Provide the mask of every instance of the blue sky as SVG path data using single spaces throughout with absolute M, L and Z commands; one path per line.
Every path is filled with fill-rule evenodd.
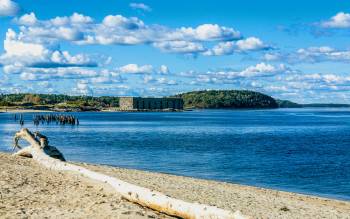
M 303 103 L 316 102 L 327 102 L 350 103 L 349 91 L 350 83 L 349 67 L 350 59 L 349 35 L 350 31 L 350 2 L 341 0 L 325 1 L 221 1 L 140 1 L 112 0 L 99 1 L 95 0 L 0 0 L 0 41 L 4 43 L 0 48 L 0 92 L 5 93 L 31 92 L 38 93 L 61 93 L 75 95 L 106 95 L 163 96 L 187 91 L 211 89 L 248 89 L 263 92 L 278 98 L 291 100 Z

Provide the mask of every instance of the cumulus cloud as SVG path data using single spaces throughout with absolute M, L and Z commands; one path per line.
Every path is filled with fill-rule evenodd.
M 241 38 L 240 33 L 231 28 L 223 27 L 216 24 L 203 24 L 195 28 L 189 27 L 183 27 L 175 29 L 171 29 L 167 27 L 158 25 L 153 25 L 149 26 L 144 24 L 144 22 L 139 19 L 134 17 L 128 18 L 118 15 L 114 16 L 110 15 L 105 17 L 102 23 L 96 26 L 97 31 L 94 32 L 89 35 L 90 39 L 82 43 L 86 43 L 111 44 L 125 44 L 129 45 L 140 44 L 153 43 L 153 45 L 159 48 L 165 47 L 161 45 L 166 45 L 170 44 L 169 48 L 175 44 L 184 43 L 192 45 L 197 41 L 208 42 L 206 41 L 228 40 L 232 40 Z
M 159 42 L 152 44 L 156 47 L 165 52 L 174 53 L 178 53 L 195 54 L 200 53 L 206 51 L 206 49 L 201 43 L 184 41 L 166 41 L 164 42 Z
M 9 0 L 0 0 L 0 17 L 3 16 L 14 16 L 18 13 L 20 9 L 18 5 L 18 4 L 13 1 Z
M 23 80 L 29 81 L 33 81 L 37 80 L 37 76 L 33 73 L 29 72 L 23 72 L 22 74 L 21 72 L 20 78 Z
M 119 68 L 120 73 L 127 74 L 149 74 L 153 72 L 153 66 L 149 65 L 146 65 L 140 66 L 136 64 L 130 64 L 123 66 Z
M 350 62 L 350 50 L 340 50 L 327 46 L 323 46 L 319 47 L 315 47 L 301 48 L 296 51 L 287 53 L 279 52 L 266 53 L 262 59 L 268 61 L 285 61 L 289 63 L 295 63 L 306 62 L 313 63 L 330 61 L 333 62 L 343 62 L 347 63 Z
M 105 69 L 101 70 L 97 77 L 94 77 L 89 80 L 94 84 L 110 84 L 121 83 L 125 81 L 127 79 L 125 79 L 121 76 L 119 72 L 111 70 L 110 70 Z
M 92 95 L 96 91 L 104 95 L 110 92 L 116 88 L 122 86 L 127 80 L 120 75 L 120 73 L 115 70 L 103 69 L 99 70 L 74 67 L 68 68 L 25 68 L 19 69 L 18 74 L 12 75 L 11 78 L 21 85 L 7 84 L 2 86 L 0 89 L 6 88 L 8 92 L 16 87 L 20 87 L 20 92 L 42 92 L 46 93 L 59 92 L 66 92 L 71 89 L 71 94 L 86 95 Z M 53 88 L 50 82 L 55 81 L 56 88 Z M 27 87 L 29 81 L 29 85 L 36 84 L 35 88 Z M 116 90 L 114 94 L 118 94 Z M 106 89 L 110 87 L 111 90 Z
M 350 14 L 348 13 L 340 12 L 338 13 L 332 17 L 328 20 L 321 23 L 321 26 L 327 28 L 349 28 L 350 26 Z
M 323 74 L 317 73 L 313 73 L 315 74 L 304 74 L 292 75 L 288 77 L 285 78 L 286 81 L 298 81 L 307 82 L 311 84 L 321 84 L 326 85 L 324 84 L 331 85 L 349 85 L 350 87 L 350 76 L 345 76 L 329 73 Z
M 85 79 L 98 77 L 100 74 L 100 72 L 95 70 L 76 67 L 58 68 L 40 68 L 22 67 L 14 66 L 14 65 L 9 68 L 4 69 L 4 73 L 20 74 L 20 78 L 23 80 L 33 80 L 40 81 L 47 80 L 70 79 Z
M 18 19 L 17 20 L 15 19 L 16 20 L 18 24 L 24 25 L 31 26 L 35 25 L 38 21 L 35 14 L 33 12 L 29 14 L 26 14 L 22 16 Z
M 108 15 L 103 19 L 102 24 L 107 27 L 115 28 L 119 28 L 119 27 L 132 30 L 135 29 L 137 29 L 145 27 L 144 22 L 139 19 L 135 17 L 127 18 L 120 15 Z
M 203 24 L 194 29 L 192 28 L 182 28 L 176 31 L 182 33 L 182 34 L 190 36 L 194 38 L 195 39 L 203 41 L 218 40 L 224 40 L 237 39 L 241 38 L 241 34 L 237 31 L 232 28 L 224 27 L 225 26 L 220 26 L 216 24 Z
M 330 95 L 332 98 L 332 102 L 338 100 L 344 101 L 345 99 L 349 99 L 348 97 L 344 98 L 344 92 L 349 92 L 350 81 L 350 77 L 346 74 L 324 73 L 303 73 L 299 72 L 297 73 L 292 73 L 281 76 L 276 77 L 274 81 L 266 82 L 268 81 L 259 81 L 259 83 L 255 84 L 261 91 L 277 96 L 281 98 L 291 98 L 298 101 L 305 101 L 305 99 L 316 101 L 326 102 L 330 102 L 329 100 Z M 343 97 L 339 98 L 341 94 Z
M 304 60 L 309 60 L 310 62 L 331 61 L 342 61 L 349 62 L 350 60 L 350 51 L 345 51 L 337 50 L 331 47 L 325 46 L 321 47 L 311 47 L 304 49 L 299 49 L 295 55 L 298 56 L 299 59 Z
M 23 15 L 19 18 L 15 20 L 18 25 L 20 25 L 20 33 L 24 39 L 34 41 L 46 42 L 59 41 L 57 40 L 73 41 L 74 42 L 84 40 L 85 38 L 84 32 L 88 30 L 93 23 L 93 19 L 90 17 L 82 15 L 83 14 L 74 13 L 70 16 L 58 17 L 48 20 L 44 20 L 44 21 L 37 19 L 36 15 L 32 11 L 32 13 Z
M 151 75 L 145 75 L 143 78 L 143 82 L 146 84 L 152 84 L 156 85 L 154 84 L 163 85 L 177 85 L 178 83 L 173 79 L 169 79 L 165 77 L 155 77 Z
M 103 18 L 101 22 L 94 21 L 91 17 L 76 13 L 70 16 L 57 17 L 52 19 L 44 20 L 39 20 L 33 12 L 22 16 L 15 21 L 20 25 L 20 34 L 23 40 L 48 44 L 61 41 L 68 41 L 80 45 L 92 44 L 109 45 L 135 45 L 142 44 L 151 45 L 165 52 L 191 54 L 195 53 L 199 54 L 207 51 L 205 43 L 214 42 L 225 42 L 229 41 L 233 42 L 239 40 L 236 45 L 237 49 L 242 51 L 257 50 L 265 47 L 260 39 L 253 37 L 246 39 L 241 39 L 243 38 L 240 32 L 230 27 L 221 26 L 217 24 L 202 24 L 195 27 L 184 27 L 172 28 L 156 24 L 147 25 L 143 21 L 136 17 L 125 17 L 121 15 L 108 15 Z
M 222 55 L 230 55 L 235 53 L 251 51 L 258 51 L 271 49 L 271 47 L 263 43 L 259 38 L 253 37 L 249 37 L 249 38 L 236 41 L 221 42 L 215 46 L 211 49 L 204 53 L 204 55 L 209 55 L 209 56 L 213 55 L 217 56 Z
M 295 71 L 282 64 L 278 65 L 273 65 L 262 62 L 255 65 L 249 66 L 247 68 L 240 70 L 234 70 L 228 69 L 203 72 L 198 72 L 192 71 L 185 73 L 180 73 L 179 76 L 190 78 L 192 78 L 196 81 L 191 81 L 193 82 L 203 84 L 203 83 L 210 84 L 232 84 L 241 83 L 242 81 L 265 78 L 271 78 L 276 76 L 281 75 L 289 74 Z
M 74 92 L 81 95 L 93 95 L 93 89 L 92 89 L 87 81 L 78 81 L 75 88 L 73 89 L 73 93 Z
M 129 6 L 133 9 L 137 9 L 142 10 L 148 12 L 152 11 L 152 8 L 147 5 L 143 3 L 130 3 Z
M 9 29 L 6 34 L 6 37 L 4 41 L 4 47 L 5 53 L 0 56 L 0 61 L 4 66 L 9 65 L 14 65 L 26 67 L 56 68 L 59 67 L 96 67 L 97 63 L 93 61 L 87 56 L 83 54 L 73 55 L 66 51 L 61 51 L 58 45 L 54 44 L 47 44 L 31 42 L 32 41 L 27 42 L 23 39 L 21 35 L 16 34 L 12 29 Z
M 169 70 L 168 66 L 164 65 L 161 65 L 159 71 L 159 73 L 164 74 L 169 74 L 170 70 Z
M 259 77 L 268 76 L 272 76 L 283 72 L 288 71 L 288 70 L 285 65 L 281 64 L 279 66 L 275 66 L 261 62 L 263 63 L 259 63 L 254 66 L 250 66 L 245 69 L 246 70 L 241 71 L 238 75 L 244 77 L 254 77 L 258 76 Z
M 177 85 L 177 82 L 174 80 L 169 80 L 168 78 L 160 77 L 162 78 L 158 78 L 156 79 L 159 84 L 170 85 Z
M 277 66 L 264 63 L 259 63 L 259 64 L 247 67 L 247 68 L 240 71 L 222 70 L 224 71 L 212 71 L 204 73 L 200 73 L 188 74 L 190 78 L 195 78 L 189 84 L 193 86 L 207 86 L 220 87 L 226 84 L 239 88 L 250 89 L 269 94 L 277 98 L 288 99 L 303 102 L 313 100 L 313 101 L 328 102 L 331 95 L 333 101 L 341 100 L 342 101 L 350 99 L 344 94 L 349 93 L 350 81 L 350 77 L 346 74 L 324 73 L 306 73 L 291 69 L 283 65 L 279 65 Z

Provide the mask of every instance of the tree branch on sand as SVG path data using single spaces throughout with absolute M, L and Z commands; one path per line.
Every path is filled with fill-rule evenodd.
M 233 212 L 216 207 L 197 203 L 191 203 L 173 198 L 159 192 L 125 182 L 119 179 L 83 168 L 83 167 L 65 162 L 65 159 L 62 153 L 56 148 L 52 146 L 49 146 L 47 137 L 37 132 L 33 134 L 27 129 L 22 129 L 14 135 L 14 148 L 19 148 L 20 150 L 13 155 L 23 156 L 32 158 L 45 167 L 52 170 L 73 172 L 94 180 L 109 184 L 118 193 L 124 198 L 130 201 L 157 211 L 173 216 L 192 219 L 202 219 L 206 218 L 213 219 L 242 219 L 247 217 L 242 215 L 239 211 Z M 19 139 L 24 139 L 31 145 L 22 149 L 18 144 Z

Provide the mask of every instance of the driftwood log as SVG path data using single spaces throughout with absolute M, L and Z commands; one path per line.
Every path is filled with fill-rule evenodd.
M 32 158 L 45 167 L 53 170 L 74 172 L 91 179 L 106 183 L 113 187 L 122 197 L 130 201 L 157 211 L 176 217 L 194 219 L 202 219 L 206 218 L 211 219 L 242 219 L 247 217 L 243 216 L 239 211 L 233 212 L 215 207 L 196 203 L 191 203 L 169 197 L 169 196 L 153 190 L 128 183 L 116 178 L 89 170 L 80 166 L 65 162 L 63 155 L 59 152 L 57 148 L 48 145 L 48 139 L 43 135 L 37 132 L 33 134 L 29 130 L 24 128 L 15 134 L 14 141 L 14 147 L 20 150 L 13 155 L 25 156 Z M 29 142 L 30 146 L 23 148 L 17 144 L 20 138 Z

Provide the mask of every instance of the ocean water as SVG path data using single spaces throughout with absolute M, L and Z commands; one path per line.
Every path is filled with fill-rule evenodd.
M 80 120 L 80 126 L 42 125 L 34 128 L 31 121 L 33 113 L 24 114 L 26 122 L 24 126 L 33 131 L 38 130 L 49 137 L 50 144 L 59 148 L 68 160 L 88 162 L 102 164 L 182 175 L 277 189 L 340 199 L 350 200 L 350 108 L 345 108 L 309 108 L 305 109 L 247 110 L 203 110 L 183 112 L 125 113 L 120 112 L 112 113 L 98 113 L 94 112 L 74 113 Z M 13 119 L 13 114 L 2 113 L 0 117 L 0 150 L 10 152 L 13 134 L 21 128 Z

